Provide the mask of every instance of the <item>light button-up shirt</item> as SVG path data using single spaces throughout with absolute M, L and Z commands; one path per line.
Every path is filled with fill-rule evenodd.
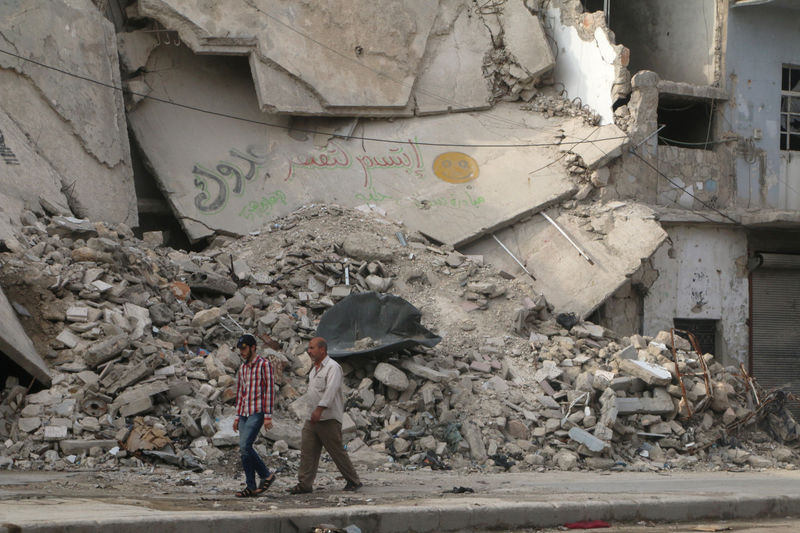
M 320 420 L 327 420 L 334 419 L 342 423 L 344 408 L 344 400 L 342 388 L 342 367 L 327 355 L 318 368 L 314 364 L 309 374 L 309 382 L 306 399 L 309 410 L 307 417 L 309 419 L 314 409 L 319 406 L 324 407 Z

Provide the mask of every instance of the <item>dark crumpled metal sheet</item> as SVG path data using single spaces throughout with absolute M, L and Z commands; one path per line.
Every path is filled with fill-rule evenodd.
M 407 301 L 395 295 L 367 292 L 348 296 L 326 311 L 321 318 L 317 331 L 318 335 L 325 338 L 328 343 L 328 354 L 334 358 L 341 358 L 353 355 L 376 355 L 389 353 L 421 345 L 432 348 L 442 339 L 421 325 L 421 312 Z M 358 350 L 354 349 L 354 342 L 367 337 L 371 338 L 376 342 L 373 346 Z

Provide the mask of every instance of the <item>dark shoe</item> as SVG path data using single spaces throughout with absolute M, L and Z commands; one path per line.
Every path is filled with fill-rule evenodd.
M 287 492 L 291 494 L 305 494 L 310 493 L 313 491 L 310 489 L 306 489 L 297 485 L 288 489 L 287 488 Z
M 348 481 L 343 489 L 345 491 L 353 492 L 357 491 L 361 488 L 363 487 L 363 483 L 359 482 L 357 483 L 353 483 L 349 481 Z
M 276 480 L 276 476 L 274 472 L 273 472 L 270 477 L 262 479 L 257 489 L 258 493 L 260 494 L 267 491 L 274 482 Z
M 244 489 L 240 491 L 235 493 L 235 497 L 239 498 L 243 498 L 256 497 L 260 495 L 261 491 L 258 489 L 252 490 L 248 488 L 244 488 Z

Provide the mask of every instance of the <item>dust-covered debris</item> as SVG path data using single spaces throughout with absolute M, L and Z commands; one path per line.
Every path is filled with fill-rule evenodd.
M 303 394 L 311 362 L 304 350 L 323 312 L 345 296 L 374 289 L 370 276 L 388 280 L 386 289 L 421 309 L 423 324 L 444 339 L 436 346 L 379 358 L 344 359 L 346 410 L 343 432 L 354 462 L 366 469 L 450 468 L 501 471 L 596 469 L 652 470 L 671 469 L 795 468 L 798 426 L 783 407 L 786 397 L 774 392 L 754 394 L 752 383 L 737 368 L 723 368 L 711 354 L 698 354 L 665 331 L 657 337 L 621 338 L 598 325 L 582 321 L 564 328 L 542 295 L 534 293 L 524 280 L 507 279 L 476 256 L 462 256 L 450 247 L 437 245 L 372 211 L 331 206 L 306 207 L 241 240 L 219 239 L 200 254 L 159 247 L 160 239 L 137 240 L 126 227 L 83 222 L 72 230 L 59 219 L 32 220 L 17 238 L 24 249 L 3 253 L 0 280 L 10 299 L 30 312 L 20 319 L 41 353 L 46 354 L 54 374 L 52 387 L 32 393 L 14 377 L 6 379 L 0 400 L 0 466 L 11 469 L 113 469 L 156 461 L 185 469 L 222 468 L 234 457 L 235 374 L 240 361 L 231 346 L 244 330 L 264 340 L 260 350 L 275 363 L 279 393 L 275 425 L 258 446 L 273 465 L 289 471 L 298 465 Z M 369 236 L 369 247 L 353 236 Z

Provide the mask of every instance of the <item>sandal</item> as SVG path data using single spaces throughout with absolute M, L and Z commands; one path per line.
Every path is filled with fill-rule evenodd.
M 260 495 L 261 491 L 257 489 L 256 490 L 252 490 L 246 487 L 240 491 L 235 493 L 235 497 L 240 498 L 256 497 Z
M 274 482 L 276 480 L 276 476 L 274 472 L 273 472 L 270 477 L 262 479 L 258 487 L 258 494 L 262 493 L 267 491 Z

